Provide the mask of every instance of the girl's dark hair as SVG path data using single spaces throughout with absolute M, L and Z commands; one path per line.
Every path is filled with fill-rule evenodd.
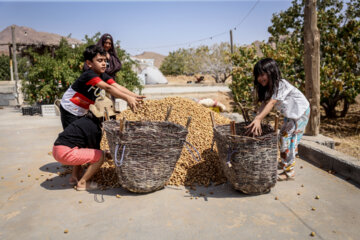
M 275 60 L 274 60 L 270 58 L 264 58 L 256 63 L 253 73 L 254 75 L 254 85 L 256 89 L 257 93 L 258 102 L 261 102 L 269 100 L 275 92 L 277 93 L 279 85 L 279 81 L 281 80 L 281 74 L 278 66 Z M 263 87 L 257 80 L 259 76 L 264 75 L 262 74 L 267 74 L 268 78 L 269 81 L 267 86 Z
M 103 55 L 101 56 L 106 56 L 106 52 L 103 47 L 96 45 L 91 45 L 87 47 L 83 53 L 84 58 L 85 62 L 87 60 L 93 61 L 91 60 L 98 54 Z

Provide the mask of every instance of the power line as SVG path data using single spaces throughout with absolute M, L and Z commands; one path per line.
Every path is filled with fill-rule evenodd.
M 260 1 L 261 0 L 257 0 L 253 6 L 249 11 L 244 17 L 233 29 L 233 30 L 237 30 L 235 29 L 240 26 L 251 13 L 255 8 Z
M 211 40 L 215 38 L 223 35 L 228 34 L 229 31 L 226 31 L 213 35 L 209 37 L 204 38 L 192 41 L 181 43 L 167 45 L 163 45 L 150 47 L 144 47 L 138 48 L 134 47 L 128 48 L 126 49 L 134 49 L 138 50 L 153 49 L 165 48 L 182 46 L 185 45 L 189 45 L 207 40 Z M 236 27 L 231 28 L 232 30 L 236 31 L 237 29 L 246 19 L 252 12 L 256 7 L 260 0 L 257 0 L 250 10 L 248 12 L 237 25 L 234 26 Z

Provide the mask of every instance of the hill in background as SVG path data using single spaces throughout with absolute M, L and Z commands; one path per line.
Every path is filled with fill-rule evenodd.
M 143 53 L 132 57 L 134 57 L 140 59 L 154 59 L 154 65 L 158 68 L 160 68 L 161 65 L 166 56 L 153 52 L 143 52 Z

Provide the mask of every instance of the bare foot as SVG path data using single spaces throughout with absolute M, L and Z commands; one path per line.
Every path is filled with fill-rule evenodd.
M 98 186 L 96 182 L 87 182 L 83 180 L 80 180 L 77 185 L 76 190 L 79 191 L 85 191 L 94 190 L 98 189 Z
M 78 179 L 82 179 L 81 178 L 83 174 L 83 170 L 81 165 L 75 165 L 77 166 L 73 166 L 72 172 L 71 176 L 69 180 L 69 184 L 73 186 L 77 184 L 78 183 Z

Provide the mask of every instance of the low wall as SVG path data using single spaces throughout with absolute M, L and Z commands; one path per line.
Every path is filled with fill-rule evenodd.
M 0 81 L 0 106 L 16 106 L 17 102 L 16 103 L 15 90 L 15 82 L 13 81 Z
M 0 106 L 16 106 L 18 105 L 16 97 L 16 82 L 14 81 L 0 81 Z M 19 80 L 18 83 L 19 103 L 19 105 L 22 105 L 24 100 L 23 99 L 23 95 L 21 91 L 21 80 Z

